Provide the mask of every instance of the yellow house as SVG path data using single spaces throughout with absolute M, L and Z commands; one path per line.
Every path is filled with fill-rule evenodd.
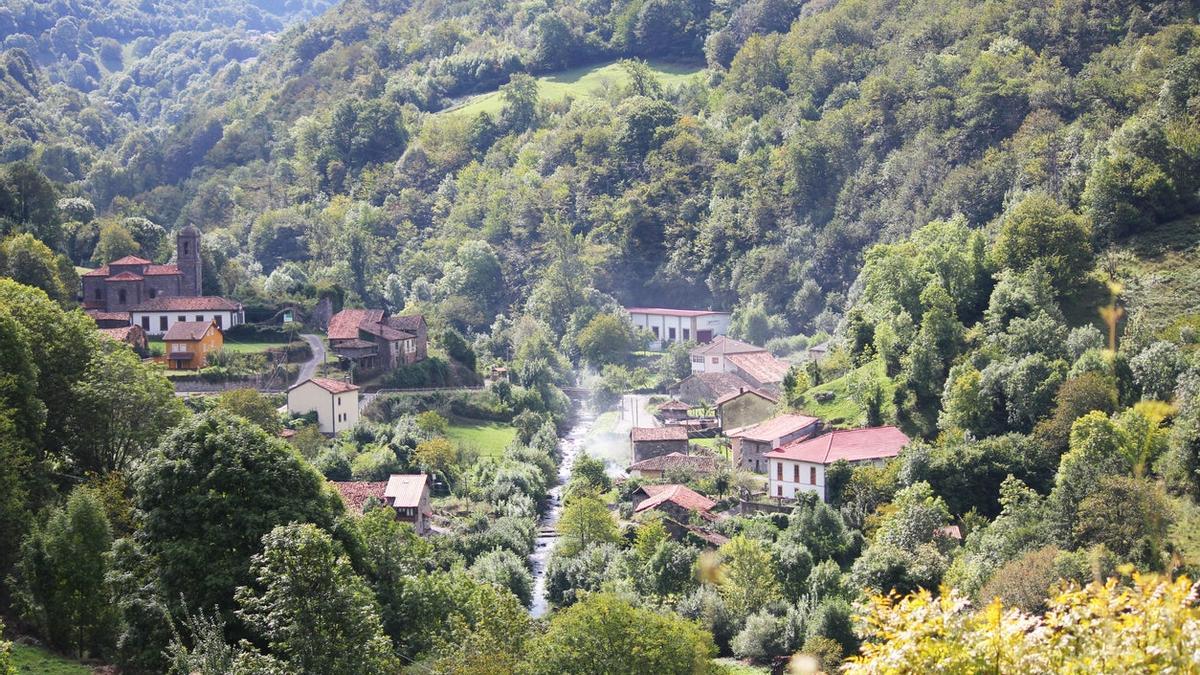
M 288 391 L 288 413 L 296 415 L 303 415 L 313 411 L 317 413 L 319 430 L 324 434 L 334 435 L 354 426 L 358 419 L 359 402 L 358 387 L 347 382 L 325 378 L 314 377 L 292 386 Z

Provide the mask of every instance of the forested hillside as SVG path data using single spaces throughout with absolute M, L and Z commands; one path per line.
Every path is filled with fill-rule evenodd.
M 824 672 L 1156 672 L 1194 667 L 1200 631 L 1194 580 L 1200 558 L 1200 3 L 1183 0 L 462 0 L 17 2 L 0 9 L 0 542 L 0 605 L 3 621 L 63 653 L 117 664 L 126 672 L 613 672 L 724 673 L 794 657 Z M 174 232 L 200 229 L 202 293 L 244 303 L 248 332 L 288 333 L 280 350 L 309 350 L 312 370 L 362 385 L 362 416 L 340 433 L 322 434 L 316 414 L 281 414 L 282 395 L 243 390 L 181 402 L 164 368 L 101 334 L 79 306 L 80 274 L 132 254 L 143 271 L 172 261 Z M 765 379 L 751 384 L 747 368 L 710 370 L 691 338 L 635 328 L 626 306 L 727 309 L 732 348 Z M 824 443 L 811 461 L 764 450 L 766 473 L 712 410 L 729 395 L 753 397 L 764 424 L 801 424 Z M 402 473 L 429 476 L 435 531 L 418 533 L 369 490 Z M 329 313 L 344 308 L 387 309 L 356 328 L 399 345 L 415 360 L 372 371 L 376 351 L 361 332 L 334 339 Z M 695 372 L 748 385 L 685 402 L 682 383 Z M 690 452 L 641 474 L 635 431 L 656 448 Z M 671 397 L 676 429 L 632 429 Z M 855 430 L 892 441 L 861 441 L 834 460 L 835 435 Z M 419 338 L 386 322 L 403 318 L 429 332 Z
M 755 2 L 730 6 L 659 0 L 604 4 L 562 2 L 538 13 L 516 4 L 352 2 L 287 32 L 253 66 L 218 67 L 207 86 L 160 126 L 151 125 L 110 144 L 103 133 L 5 133 L 6 156 L 33 158 L 64 193 L 88 198 L 104 217 L 142 216 L 169 229 L 191 221 L 206 231 L 206 248 L 227 294 L 266 294 L 263 283 L 283 264 L 274 289 L 333 283 L 366 300 L 461 305 L 445 281 L 455 272 L 443 265 L 468 241 L 484 241 L 497 258 L 493 294 L 474 316 L 526 302 L 553 260 L 578 266 L 586 283 L 621 300 L 734 307 L 758 298 L 780 327 L 832 329 L 848 306 L 865 246 L 899 238 L 930 220 L 961 215 L 972 228 L 985 228 L 1027 191 L 1042 191 L 1096 221 L 1098 237 L 1118 236 L 1195 208 L 1190 89 L 1196 60 L 1190 2 L 1076 3 L 931 1 Z M 696 84 L 665 91 L 643 72 L 604 97 L 540 106 L 517 72 L 544 72 L 618 56 L 707 61 L 708 71 Z M 500 115 L 463 119 L 431 114 L 461 96 L 505 85 L 507 103 Z M 159 110 L 134 98 L 128 104 L 146 118 Z M 29 63 L 19 47 L 5 53 L 11 65 Z M 85 109 L 69 116 L 73 127 L 92 117 Z M 29 119 L 9 108 L 10 126 Z M 463 328 L 486 325 L 467 316 Z

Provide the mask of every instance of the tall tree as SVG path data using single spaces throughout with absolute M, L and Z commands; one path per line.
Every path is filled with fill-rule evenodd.
M 54 509 L 44 525 L 36 525 L 21 546 L 21 555 L 16 571 L 19 604 L 26 619 L 38 627 L 50 644 L 79 656 L 104 654 L 112 646 L 116 627 L 116 614 L 111 602 L 105 577 L 108 565 L 107 554 L 112 542 L 111 529 L 100 501 L 86 488 L 78 488 L 71 493 L 65 506 Z
M 311 524 L 300 523 L 278 526 L 262 538 L 263 551 L 252 558 L 250 570 L 255 582 L 237 589 L 236 598 L 240 608 L 238 613 L 250 628 L 265 641 L 270 652 L 295 672 L 337 675 L 396 672 L 399 668 L 381 624 L 378 605 L 368 586 L 353 570 L 346 555 L 328 533 Z
M 223 610 L 233 609 L 233 589 L 251 582 L 250 557 L 260 549 L 262 537 L 277 525 L 305 521 L 330 530 L 344 507 L 319 474 L 283 440 L 272 438 L 259 427 L 227 413 L 215 412 L 194 417 L 173 430 L 145 460 L 134 479 L 134 502 L 144 526 L 136 535 L 149 553 L 157 558 L 164 597 L 173 604 L 181 597 L 191 609 L 218 607 Z
M 183 405 L 176 396 L 173 386 L 157 366 L 145 364 L 126 344 L 108 339 L 102 340 L 82 376 L 71 388 L 75 404 L 70 411 L 68 459 L 77 471 L 101 473 L 125 470 L 157 444 L 161 437 L 183 417 Z

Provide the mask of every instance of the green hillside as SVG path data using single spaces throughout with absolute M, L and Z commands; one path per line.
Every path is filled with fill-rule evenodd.
M 575 68 L 537 78 L 539 99 L 544 103 L 555 103 L 571 98 L 580 98 L 600 96 L 606 91 L 618 90 L 629 84 L 629 74 L 614 61 L 599 65 Z M 655 60 L 647 62 L 659 83 L 666 89 L 672 89 L 700 77 L 704 69 L 702 65 L 683 65 Z M 504 104 L 500 91 L 495 91 L 470 97 L 444 110 L 443 114 L 474 116 L 480 113 L 499 115 Z

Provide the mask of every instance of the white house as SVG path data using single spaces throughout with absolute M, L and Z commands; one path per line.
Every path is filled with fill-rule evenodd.
M 690 352 L 691 360 L 691 369 L 693 373 L 730 373 L 736 375 L 753 386 L 760 387 L 780 384 L 788 372 L 789 364 L 769 353 L 766 349 L 721 335 L 708 344 L 698 346 Z
M 660 349 L 672 342 L 685 342 L 693 340 L 699 343 L 708 343 L 718 336 L 724 335 L 728 332 L 731 316 L 729 312 L 702 310 L 691 310 L 637 307 L 626 307 L 635 328 L 649 330 L 653 335 L 652 349 Z
M 814 492 L 827 502 L 825 473 L 828 466 L 839 460 L 844 460 L 852 464 L 882 464 L 886 459 L 897 456 L 910 439 L 894 426 L 847 430 L 836 430 L 811 438 L 790 443 L 764 454 L 768 462 L 769 496 L 793 500 L 799 492 Z
M 130 323 L 139 326 L 148 336 L 163 336 L 176 322 L 205 322 L 212 321 L 222 331 L 245 322 L 244 310 L 241 304 L 219 297 L 209 296 L 197 297 L 160 297 L 148 300 L 130 308 Z
M 317 413 L 319 430 L 324 434 L 334 435 L 355 425 L 358 419 L 359 404 L 358 387 L 343 381 L 314 377 L 299 383 L 289 388 L 287 409 L 290 414 L 303 415 L 313 411 Z

